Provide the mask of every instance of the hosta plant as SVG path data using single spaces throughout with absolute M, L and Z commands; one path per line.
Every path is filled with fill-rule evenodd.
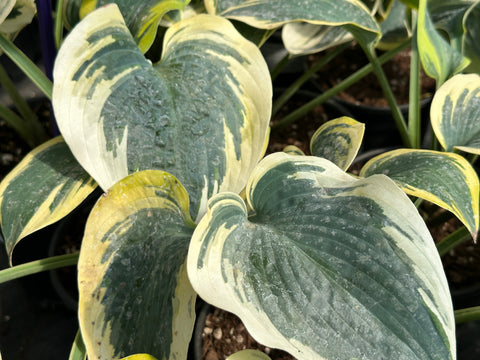
M 474 237 L 478 229 L 478 178 L 469 162 L 455 151 L 477 152 L 477 130 L 471 116 L 477 111 L 478 76 L 457 75 L 441 87 L 432 106 L 432 124 L 443 150 L 403 150 L 372 159 L 356 177 L 347 172 L 360 147 L 365 126 L 348 117 L 334 120 L 321 127 L 311 141 L 311 156 L 279 152 L 264 157 L 272 106 L 272 81 L 258 46 L 248 39 L 260 39 L 284 24 L 301 21 L 315 25 L 341 27 L 358 41 L 378 68 L 374 49 L 380 37 L 380 27 L 368 7 L 357 1 L 265 1 L 203 1 L 188 5 L 188 1 L 150 1 L 82 2 L 65 0 L 64 11 L 70 31 L 61 46 L 55 61 L 52 102 L 61 135 L 34 149 L 0 184 L 0 224 L 10 258 L 18 242 L 33 232 L 66 216 L 99 186 L 103 192 L 89 214 L 78 260 L 79 318 L 80 330 L 70 358 L 109 359 L 185 359 L 195 319 L 196 296 L 238 315 L 255 338 L 268 346 L 283 349 L 300 359 L 456 359 L 455 320 L 449 291 L 438 251 L 411 198 L 430 200 L 455 214 Z M 50 267 L 77 261 L 77 255 L 50 259 Z M 161 40 L 161 59 L 153 62 L 146 55 Z M 4 281 L 25 268 L 13 268 L 2 272 Z M 165 34 L 156 33 L 159 23 L 168 24 Z M 261 356 L 243 351 L 236 359 Z

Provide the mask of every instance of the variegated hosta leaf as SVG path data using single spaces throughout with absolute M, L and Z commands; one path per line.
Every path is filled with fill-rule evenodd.
M 20 30 L 31 22 L 36 12 L 36 6 L 33 0 L 19 0 L 13 1 L 14 4 L 12 8 L 12 1 L 8 0 L 4 0 L 5 4 L 0 5 L 0 33 L 6 35 L 9 39 L 13 39 L 17 35 Z
M 235 353 L 229 356 L 228 356 L 226 360 L 272 360 L 269 356 L 262 352 L 257 350 L 247 349 L 246 350 L 242 350 Z
M 291 155 L 305 155 L 303 151 L 301 149 L 294 145 L 288 145 L 283 149 L 283 153 L 284 152 Z
M 239 31 L 241 35 L 259 47 L 263 46 L 263 45 L 277 29 L 261 29 L 253 27 L 245 23 L 233 20 L 232 22 L 237 30 Z
M 455 47 L 457 51 L 462 52 L 462 38 L 465 32 L 464 23 L 464 16 L 475 3 L 478 3 L 478 0 L 459 0 L 455 1 L 447 0 L 429 0 L 427 3 L 429 13 L 436 28 L 442 30 L 447 34 L 451 44 Z
M 94 7 L 94 2 L 91 0 L 86 1 L 82 0 L 63 0 L 62 17 L 63 23 L 66 28 L 70 30 L 80 21 L 80 9 L 84 1 L 87 6 L 88 11 L 92 11 Z M 84 17 L 87 14 L 83 14 Z
M 362 142 L 365 129 L 365 125 L 349 117 L 342 117 L 337 119 L 331 120 L 319 127 L 312 137 L 310 147 L 312 155 L 329 160 L 345 171 L 349 168 L 356 156 L 360 148 Z
M 399 1 L 397 0 L 363 0 L 363 1 L 368 8 L 372 10 L 372 14 L 374 14 L 376 18 L 383 22 L 389 15 L 390 12 L 395 2 Z
M 117 4 L 133 37 L 141 50 L 144 53 L 149 49 L 153 42 L 160 22 L 163 16 L 170 11 L 179 9 L 182 10 L 190 0 L 144 0 L 140 1 L 136 0 L 65 0 L 64 7 L 64 17 L 67 26 L 71 28 L 89 13 L 96 9 L 111 3 Z
M 11 12 L 16 2 L 16 0 L 3 0 L 0 4 L 0 26 L 3 22 Z
M 120 359 L 123 360 L 157 360 L 156 358 L 150 355 L 146 354 L 136 354 L 134 355 L 128 356 L 124 358 Z
M 394 180 L 406 193 L 432 202 L 454 213 L 466 226 L 475 239 L 479 224 L 479 180 L 476 172 L 467 160 L 458 154 L 424 150 L 399 149 L 382 154 L 370 160 L 361 170 L 360 176 L 370 176 L 374 174 L 385 174 Z
M 349 41 L 353 39 L 352 34 L 342 27 L 321 25 L 314 25 L 309 23 L 297 22 L 292 22 L 284 25 L 282 29 L 282 37 L 285 47 L 290 54 L 299 55 L 313 54 L 333 47 Z M 369 8 L 372 15 L 376 14 L 377 11 L 381 11 L 384 15 L 384 6 L 390 6 L 387 0 L 383 7 L 381 1 L 375 0 L 362 2 Z
M 171 175 L 158 170 L 145 170 L 131 175 L 112 186 L 107 194 L 99 199 L 88 218 L 78 264 L 79 300 L 79 323 L 89 359 L 116 359 L 137 353 L 147 353 L 159 359 L 185 359 L 194 323 L 195 294 L 188 280 L 185 265 L 189 241 L 194 227 L 188 211 L 188 196 L 182 185 Z
M 240 36 L 227 19 L 204 14 L 179 22 L 168 29 L 165 35 L 163 59 L 153 66 L 136 47 L 115 5 L 109 5 L 88 15 L 67 37 L 57 57 L 54 72 L 53 104 L 60 130 L 78 160 L 105 190 L 128 174 L 145 169 L 161 169 L 173 174 L 179 179 L 189 192 L 193 218 L 204 211 L 207 198 L 221 190 L 239 192 L 246 184 L 249 174 L 262 155 L 271 113 L 272 87 L 267 65 L 258 48 Z
M 0 223 L 4 237 L 7 251 L 10 257 L 16 244 L 24 237 L 44 227 L 57 221 L 67 215 L 84 200 L 95 189 L 96 184 L 78 163 L 61 137 L 56 137 L 31 151 L 0 183 Z
M 255 214 L 248 218 L 245 204 L 236 194 L 220 193 L 210 200 L 207 213 L 196 228 L 190 244 L 187 266 L 190 280 L 200 296 L 210 303 L 235 313 L 241 318 L 252 336 L 265 345 L 286 350 L 299 359 L 454 359 L 456 350 L 453 311 L 448 287 L 439 256 L 428 230 L 411 201 L 391 180 L 381 174 L 365 179 L 357 179 L 347 174 L 326 159 L 277 153 L 268 156 L 257 166 L 247 187 L 247 199 Z
M 395 0 L 392 5 L 385 20 L 380 23 L 381 33 L 382 31 L 382 37 L 377 47 L 383 50 L 387 50 L 395 48 L 411 36 L 411 30 L 407 24 L 406 13 L 407 10 L 406 5 L 399 0 Z
M 433 98 L 431 106 L 430 115 L 432 127 L 439 142 L 445 150 L 451 152 L 455 148 L 463 151 L 480 155 L 480 76 L 477 74 L 458 74 L 443 84 L 436 92 Z
M 173 10 L 164 15 L 161 20 L 160 23 L 161 26 L 168 27 L 179 21 L 192 17 L 196 15 L 201 14 L 206 12 L 205 7 L 202 0 L 194 0 L 189 2 L 183 9 Z
M 427 0 L 419 0 L 419 5 L 417 27 L 417 40 L 419 53 L 421 62 L 426 73 L 431 77 L 436 79 L 438 87 L 442 84 L 449 78 L 468 66 L 469 60 L 465 58 L 462 54 L 450 46 L 450 45 L 436 30 L 427 9 Z
M 473 7 L 469 9 L 465 16 L 464 20 L 466 32 L 464 38 L 464 55 L 469 58 L 471 62 L 469 66 L 466 70 L 467 71 L 475 73 L 480 73 L 480 43 L 478 40 L 480 37 L 480 2 L 477 1 Z
M 356 0 L 327 0 L 323 1 L 311 0 L 260 0 L 256 1 L 248 0 L 205 0 L 205 6 L 208 12 L 244 22 L 255 27 L 267 29 L 276 28 L 290 22 L 301 21 L 317 25 L 341 26 L 354 35 L 360 43 L 373 45 L 379 38 L 379 26 L 364 4 Z
M 303 55 L 316 53 L 352 40 L 353 36 L 347 30 L 342 27 L 335 27 L 323 25 L 316 25 L 308 23 L 298 22 L 294 22 L 285 24 L 282 29 L 282 38 L 285 48 L 290 54 L 297 55 Z
M 448 36 L 449 41 L 452 46 L 468 58 L 471 62 L 466 71 L 471 72 L 478 72 L 480 69 L 480 47 L 477 40 L 480 32 L 480 6 L 478 0 L 462 0 L 458 1 L 442 0 L 430 0 L 428 3 L 428 9 L 436 28 L 442 29 Z

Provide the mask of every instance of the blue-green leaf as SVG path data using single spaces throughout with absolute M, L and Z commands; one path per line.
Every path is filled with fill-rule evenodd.
M 164 15 L 173 10 L 183 10 L 190 0 L 144 0 L 140 1 L 134 0 L 64 0 L 63 13 L 65 21 L 67 27 L 71 28 L 89 13 L 96 9 L 111 3 L 117 4 L 134 39 L 138 45 L 142 52 L 146 52 L 152 44 L 157 33 L 158 26 Z
M 479 225 L 479 193 L 480 189 L 478 176 L 475 170 L 467 160 L 458 154 L 452 153 L 424 150 L 399 149 L 382 154 L 370 160 L 361 170 L 360 176 L 370 176 L 374 174 L 385 174 L 394 180 L 408 194 L 434 203 L 452 212 L 463 222 L 475 240 Z
M 0 182 L 0 223 L 4 237 L 8 254 L 11 256 L 15 245 L 24 237 L 42 228 L 59 220 L 68 214 L 84 200 L 96 188 L 96 184 L 78 163 L 61 137 L 56 137 L 33 150 Z
M 208 302 L 238 315 L 254 338 L 267 346 L 286 350 L 298 359 L 423 359 L 456 359 L 454 316 L 449 290 L 438 252 L 428 230 L 415 207 L 403 191 L 384 175 L 377 175 L 364 179 L 355 179 L 326 159 L 277 153 L 268 156 L 258 165 L 247 187 L 247 200 L 253 215 L 248 215 L 246 205 L 237 194 L 221 193 L 210 199 L 207 213 L 196 228 L 191 241 L 187 263 L 189 277 L 198 294 Z
M 147 353 L 159 359 L 185 359 L 194 324 L 195 294 L 188 279 L 185 266 L 189 241 L 195 225 L 190 218 L 188 208 L 188 196 L 184 188 L 173 176 L 159 170 L 145 170 L 131 175 L 112 186 L 107 194 L 99 199 L 88 218 L 78 264 L 79 304 L 79 323 L 89 359 L 117 359 L 133 354 Z
M 36 13 L 36 6 L 34 0 L 2 0 L 3 4 L 0 4 L 0 32 L 8 38 L 8 39 L 13 40 L 21 29 L 31 22 Z
M 205 5 L 208 12 L 245 22 L 254 27 L 269 29 L 276 28 L 288 23 L 300 21 L 316 25 L 340 26 L 354 35 L 363 44 L 374 44 L 379 38 L 379 27 L 369 10 L 362 2 L 355 0 L 324 0 L 320 1 L 314 0 L 261 0 L 257 1 L 245 0 L 206 0 Z
M 239 34 L 228 20 L 217 16 L 202 14 L 179 22 L 170 27 L 165 34 L 163 56 L 159 63 L 152 65 L 137 48 L 116 6 L 108 5 L 89 14 L 66 38 L 56 60 L 54 75 L 53 105 L 60 130 L 77 159 L 105 190 L 124 177 L 139 170 L 152 169 L 164 170 L 176 176 L 186 188 L 190 195 L 192 216 L 196 218 L 204 212 L 207 199 L 216 192 L 225 190 L 240 192 L 246 184 L 249 174 L 263 154 L 271 112 L 272 85 L 267 65 L 258 48 Z
M 480 114 L 480 76 L 477 74 L 458 74 L 442 85 L 435 94 L 431 105 L 430 116 L 432 127 L 437 138 L 440 143 L 445 150 L 450 152 L 456 149 L 475 154 L 480 155 L 480 121 L 478 121 Z
M 356 156 L 360 148 L 365 129 L 365 125 L 349 117 L 342 117 L 337 119 L 331 120 L 322 125 L 312 136 L 310 147 L 312 155 L 324 158 L 332 162 L 345 171 L 349 168 Z
M 417 27 L 417 41 L 420 58 L 425 71 L 429 76 L 436 79 L 438 87 L 442 84 L 449 78 L 462 70 L 469 64 L 469 60 L 464 57 L 461 53 L 456 50 L 441 36 L 435 28 L 429 12 L 427 8 L 427 0 L 419 0 L 419 5 Z

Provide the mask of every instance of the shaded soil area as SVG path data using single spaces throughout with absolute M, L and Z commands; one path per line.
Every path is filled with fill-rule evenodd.
M 203 341 L 202 352 L 202 359 L 207 360 L 220 360 L 225 359 L 232 354 L 241 350 L 248 349 L 253 349 L 261 351 L 268 355 L 274 360 L 292 360 L 296 358 L 283 351 L 266 347 L 258 343 L 248 332 L 239 318 L 232 314 L 217 308 L 212 308 L 212 311 L 207 316 L 202 336 Z

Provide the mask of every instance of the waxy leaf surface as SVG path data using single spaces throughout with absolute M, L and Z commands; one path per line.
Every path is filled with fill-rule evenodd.
M 183 10 L 190 0 L 144 0 L 140 1 L 136 0 L 93 0 L 89 1 L 81 0 L 65 0 L 63 8 L 64 17 L 67 27 L 71 28 L 89 13 L 96 9 L 111 3 L 117 4 L 133 37 L 141 50 L 145 53 L 149 49 L 153 42 L 160 22 L 162 18 L 167 12 L 175 10 Z
M 7 253 L 11 256 L 15 245 L 24 237 L 38 230 L 59 220 L 68 214 L 84 200 L 96 188 L 96 183 L 78 163 L 61 137 L 56 137 L 33 150 L 0 182 L 0 223 L 6 244 Z
M 55 66 L 54 75 L 53 103 L 60 130 L 78 160 L 105 190 L 127 175 L 139 170 L 152 169 L 164 170 L 176 176 L 186 188 L 192 202 L 191 211 L 194 218 L 205 209 L 207 199 L 216 192 L 225 190 L 239 192 L 244 188 L 251 171 L 262 155 L 267 134 L 271 109 L 272 88 L 268 68 L 258 48 L 243 38 L 226 19 L 206 14 L 195 16 L 171 26 L 165 34 L 163 57 L 159 63 L 152 65 L 138 49 L 130 35 L 116 6 L 110 5 L 92 12 L 72 31 L 60 50 Z
M 248 216 L 245 204 L 237 194 L 221 193 L 210 200 L 207 214 L 198 225 L 191 240 L 187 263 L 189 277 L 195 290 L 208 302 L 238 315 L 254 338 L 267 346 L 284 349 L 299 359 L 454 359 L 456 350 L 453 311 L 448 287 L 439 256 L 426 226 L 408 197 L 387 176 L 375 175 L 366 179 L 355 179 L 325 159 L 276 153 L 268 156 L 258 164 L 246 189 L 248 203 L 254 215 Z
M 284 25 L 282 29 L 282 39 L 285 47 L 288 52 L 293 55 L 303 55 L 316 53 L 352 40 L 353 38 L 352 34 L 342 27 L 336 27 L 324 25 L 318 25 L 302 22 L 292 22 Z
M 432 127 L 439 142 L 446 151 L 453 151 L 455 148 L 463 151 L 480 155 L 480 76 L 477 74 L 458 74 L 442 85 L 435 94 L 433 98 L 430 113 Z
M 370 176 L 374 174 L 385 174 L 391 178 L 408 194 L 434 203 L 454 213 L 464 224 L 475 239 L 479 224 L 479 181 L 475 170 L 466 159 L 458 154 L 425 150 L 419 150 L 399 149 L 382 154 L 370 160 L 361 170 L 360 176 Z
M 159 170 L 144 170 L 128 176 L 113 186 L 106 195 L 100 198 L 88 218 L 78 264 L 79 300 L 79 318 L 81 331 L 89 359 L 115 359 L 138 353 L 147 353 L 159 359 L 185 359 L 194 323 L 195 294 L 188 280 L 186 270 L 186 259 L 189 241 L 195 225 L 190 218 L 188 208 L 188 196 L 184 188 L 173 176 Z
M 293 0 L 205 0 L 205 7 L 209 13 L 245 22 L 254 27 L 269 29 L 276 28 L 288 23 L 296 21 L 301 21 L 317 25 L 341 26 L 351 33 L 363 44 L 372 44 L 378 40 L 379 32 L 378 25 L 366 6 L 358 0 L 309 0 L 305 1 Z
M 349 168 L 356 156 L 360 148 L 365 129 L 365 125 L 349 117 L 342 117 L 337 119 L 331 120 L 322 125 L 313 135 L 311 140 L 310 147 L 312 155 L 324 158 L 332 162 L 345 171 Z
M 290 54 L 301 55 L 316 53 L 333 47 L 352 40 L 353 36 L 347 29 L 341 26 L 315 25 L 315 24 L 300 22 L 291 22 L 284 25 L 282 29 L 282 37 L 285 47 Z M 362 1 L 368 8 L 371 14 L 374 15 L 376 11 L 381 11 L 382 7 L 380 5 L 381 1 Z
M 438 32 L 435 28 L 427 8 L 427 0 L 419 0 L 419 5 L 417 27 L 417 40 L 420 58 L 424 69 L 426 73 L 437 81 L 437 86 L 441 85 L 449 78 L 459 72 L 467 66 L 469 62 L 462 54 L 451 46 Z

